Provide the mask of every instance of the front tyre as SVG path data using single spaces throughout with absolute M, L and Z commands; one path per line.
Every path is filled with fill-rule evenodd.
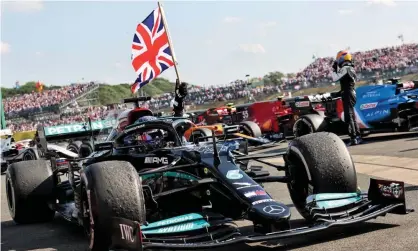
M 286 176 L 290 177 L 291 181 L 287 184 L 291 198 L 296 208 L 305 219 L 310 220 L 311 218 L 309 213 L 306 209 L 306 199 L 309 195 L 323 193 L 349 193 L 357 191 L 357 180 L 355 167 L 350 154 L 343 141 L 336 135 L 332 133 L 320 132 L 303 136 L 295 139 L 289 143 L 289 147 L 285 157 L 286 167 Z
M 84 207 L 84 214 L 89 215 L 89 219 L 84 221 L 84 225 L 89 236 L 90 240 L 90 250 L 97 251 L 109 250 L 112 244 L 112 218 L 122 218 L 138 222 L 141 224 L 145 223 L 146 217 L 145 205 L 141 181 L 135 169 L 130 163 L 123 161 L 105 161 L 103 162 L 95 163 L 87 167 L 83 175 L 82 184 L 82 199 Z
M 212 141 L 211 140 L 211 138 L 213 134 L 212 130 L 203 127 L 203 128 L 194 129 L 188 141 L 197 144 L 200 142 Z

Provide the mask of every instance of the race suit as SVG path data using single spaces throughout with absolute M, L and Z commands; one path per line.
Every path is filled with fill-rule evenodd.
M 183 82 L 179 85 L 179 86 L 177 90 L 175 90 L 175 96 L 173 104 L 173 108 L 174 116 L 177 117 L 183 117 L 184 113 L 184 100 L 188 93 L 187 90 L 187 83 Z
M 348 133 L 352 140 L 357 137 L 355 136 L 360 136 L 360 131 L 357 123 L 355 114 L 354 107 L 356 103 L 356 93 L 354 88 L 356 79 L 356 75 L 353 64 L 349 62 L 344 62 L 341 66 L 337 71 L 332 72 L 332 77 L 334 82 L 338 81 L 340 82 L 342 98 L 344 109 L 344 120 L 348 125 Z

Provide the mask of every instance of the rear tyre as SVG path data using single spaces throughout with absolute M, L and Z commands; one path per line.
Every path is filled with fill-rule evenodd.
M 300 137 L 309 134 L 317 132 L 324 131 L 326 127 L 326 123 L 324 119 L 324 118 L 317 114 L 308 114 L 302 116 L 297 120 L 295 122 L 293 126 L 293 133 L 295 137 Z
M 80 145 L 79 151 L 78 153 L 80 158 L 84 158 L 88 157 L 91 153 L 93 153 L 94 150 L 92 145 L 88 142 L 85 142 Z
M 211 130 L 207 128 L 199 128 L 195 130 L 194 130 L 191 135 L 188 141 L 197 144 L 198 142 L 207 141 L 211 141 L 211 139 L 209 138 L 203 138 L 206 137 L 210 137 L 213 135 L 212 130 Z
M 8 165 L 7 163 L 3 164 L 1 166 L 1 174 L 4 174 L 6 172 Z
M 91 219 L 85 222 L 85 226 L 90 238 L 90 250 L 95 251 L 109 250 L 112 238 L 112 217 L 124 218 L 144 224 L 146 220 L 146 211 L 141 181 L 136 170 L 130 163 L 122 161 L 106 161 L 93 164 L 87 167 L 83 178 L 82 191 L 84 204 L 88 207 L 90 214 L 94 223 L 92 227 L 89 223 Z M 85 196 L 90 193 L 89 197 Z
M 55 183 L 52 170 L 48 162 L 44 160 L 31 160 L 14 163 L 10 165 L 6 174 L 6 193 L 9 210 L 11 216 L 16 223 L 23 224 L 51 221 L 54 218 L 55 212 L 51 210 L 48 204 L 54 201 L 53 191 L 55 187 Z
M 292 201 L 299 212 L 305 219 L 310 220 L 311 218 L 309 213 L 306 209 L 306 199 L 309 195 L 321 193 L 349 193 L 357 191 L 357 180 L 355 167 L 350 154 L 343 141 L 336 135 L 332 133 L 320 132 L 303 136 L 295 139 L 289 143 L 289 147 L 285 157 L 286 165 L 286 176 L 290 177 L 291 181 L 288 185 L 288 187 Z
M 35 154 L 32 150 L 28 150 L 23 154 L 22 159 L 23 161 L 36 160 L 37 158 Z
M 80 147 L 82 143 L 82 141 L 77 140 L 72 142 L 65 148 L 68 150 L 77 154 L 79 154 Z
M 243 134 L 253 137 L 258 138 L 258 137 L 262 137 L 262 133 L 260 128 L 257 123 L 256 123 L 252 121 L 245 121 L 240 123 L 240 128 Z

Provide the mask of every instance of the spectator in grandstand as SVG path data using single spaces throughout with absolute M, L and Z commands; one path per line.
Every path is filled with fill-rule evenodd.
M 75 123 L 86 122 L 86 118 L 89 117 L 92 121 L 97 120 L 108 119 L 108 115 L 114 111 L 118 110 L 118 107 L 114 108 L 110 108 L 105 106 L 100 106 L 96 107 L 90 107 L 81 109 L 79 108 L 72 108 L 64 110 L 62 114 L 54 116 L 46 116 L 41 120 L 36 121 L 26 120 L 22 119 L 16 122 L 8 121 L 7 127 L 13 131 L 29 131 L 36 130 L 38 125 L 49 126 L 68 124 Z
M 242 98 L 254 99 L 256 97 L 268 95 L 281 92 L 279 86 L 272 86 L 252 87 L 248 85 L 245 81 L 237 81 L 236 83 L 232 83 L 228 86 L 220 87 L 211 86 L 207 87 L 190 86 L 188 90 L 188 95 L 186 98 L 186 105 L 201 105 L 207 103 L 212 103 L 216 101 L 223 101 L 234 100 Z M 162 109 L 170 107 L 170 103 L 173 99 L 172 94 L 166 93 L 162 95 L 157 97 L 153 97 L 151 100 L 144 103 L 143 106 L 149 107 L 151 109 L 155 110 Z
M 291 78 L 283 79 L 283 83 L 279 86 L 270 85 L 266 85 L 259 87 L 253 87 L 247 84 L 246 81 L 236 81 L 227 85 L 221 86 L 208 86 L 202 87 L 190 85 L 188 89 L 188 95 L 185 100 L 186 105 L 193 106 L 212 103 L 218 101 L 231 101 L 244 98 L 250 101 L 256 100 L 260 97 L 269 95 L 279 93 L 283 90 L 292 90 L 316 86 L 320 84 L 332 84 L 332 79 L 331 75 L 332 71 L 331 63 L 334 59 L 329 57 L 327 58 L 318 58 L 295 76 Z M 352 53 L 355 60 L 355 68 L 357 76 L 360 80 L 366 76 L 374 77 L 383 73 L 396 72 L 407 69 L 418 69 L 418 44 L 406 44 L 401 46 L 378 49 L 362 52 Z M 17 115 L 22 112 L 32 112 L 44 111 L 49 108 L 60 105 L 65 102 L 69 102 L 73 99 L 94 87 L 94 83 L 88 84 L 77 84 L 64 87 L 54 90 L 46 90 L 39 93 L 35 92 L 31 93 L 4 99 L 4 107 L 6 115 Z M 35 128 L 37 124 L 52 125 L 83 121 L 85 117 L 86 111 L 78 112 L 67 112 L 62 115 L 55 114 L 60 118 L 54 118 L 37 121 L 9 122 L 9 126 L 16 131 L 25 130 L 31 130 Z M 170 108 L 170 104 L 174 97 L 172 93 L 165 93 L 154 97 L 141 105 L 154 110 Z M 102 118 L 110 111 L 108 107 L 104 110 L 95 107 L 92 111 L 87 112 L 94 119 Z
M 84 93 L 94 86 L 95 84 L 92 82 L 88 84 L 73 84 L 69 86 L 65 86 L 59 89 L 47 90 L 38 93 L 34 91 L 28 94 L 18 95 L 4 99 L 4 110 L 7 115 L 11 116 L 15 114 L 19 114 L 21 112 L 40 112 L 44 109 L 51 106 L 58 105 L 71 100 Z
M 355 58 L 355 69 L 359 76 L 366 75 L 375 75 L 374 73 L 380 74 L 384 72 L 396 71 L 402 69 L 413 66 L 418 66 L 418 44 L 406 44 L 396 47 L 389 47 L 367 51 L 353 53 L 353 57 Z M 290 78 L 285 81 L 285 86 L 291 90 L 293 86 L 300 85 L 305 87 L 315 86 L 319 83 L 331 83 L 332 80 L 331 75 L 332 70 L 331 66 L 332 58 L 328 57 L 324 58 L 318 58 L 301 72 L 297 73 L 294 78 Z

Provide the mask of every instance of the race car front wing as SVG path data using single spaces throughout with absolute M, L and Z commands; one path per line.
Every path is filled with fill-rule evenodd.
M 406 214 L 414 210 L 406 208 L 404 182 L 371 179 L 368 192 L 363 194 L 358 195 L 362 197 L 351 205 L 335 208 L 333 210 L 319 207 L 320 203 L 312 203 L 312 198 L 309 204 L 309 208 L 314 224 L 309 226 L 264 234 L 256 233 L 248 235 L 242 235 L 237 228 L 231 228 L 228 220 L 220 221 L 216 224 L 210 223 L 210 227 L 205 227 L 206 232 L 184 235 L 175 235 L 159 237 L 151 236 L 144 234 L 139 223 L 127 219 L 113 218 L 112 227 L 112 244 L 115 249 L 135 250 L 158 249 L 200 249 L 215 248 L 238 243 L 250 243 L 284 239 L 308 234 L 335 227 L 340 227 L 367 221 L 389 213 L 398 214 Z M 337 208 L 340 212 L 335 212 Z

